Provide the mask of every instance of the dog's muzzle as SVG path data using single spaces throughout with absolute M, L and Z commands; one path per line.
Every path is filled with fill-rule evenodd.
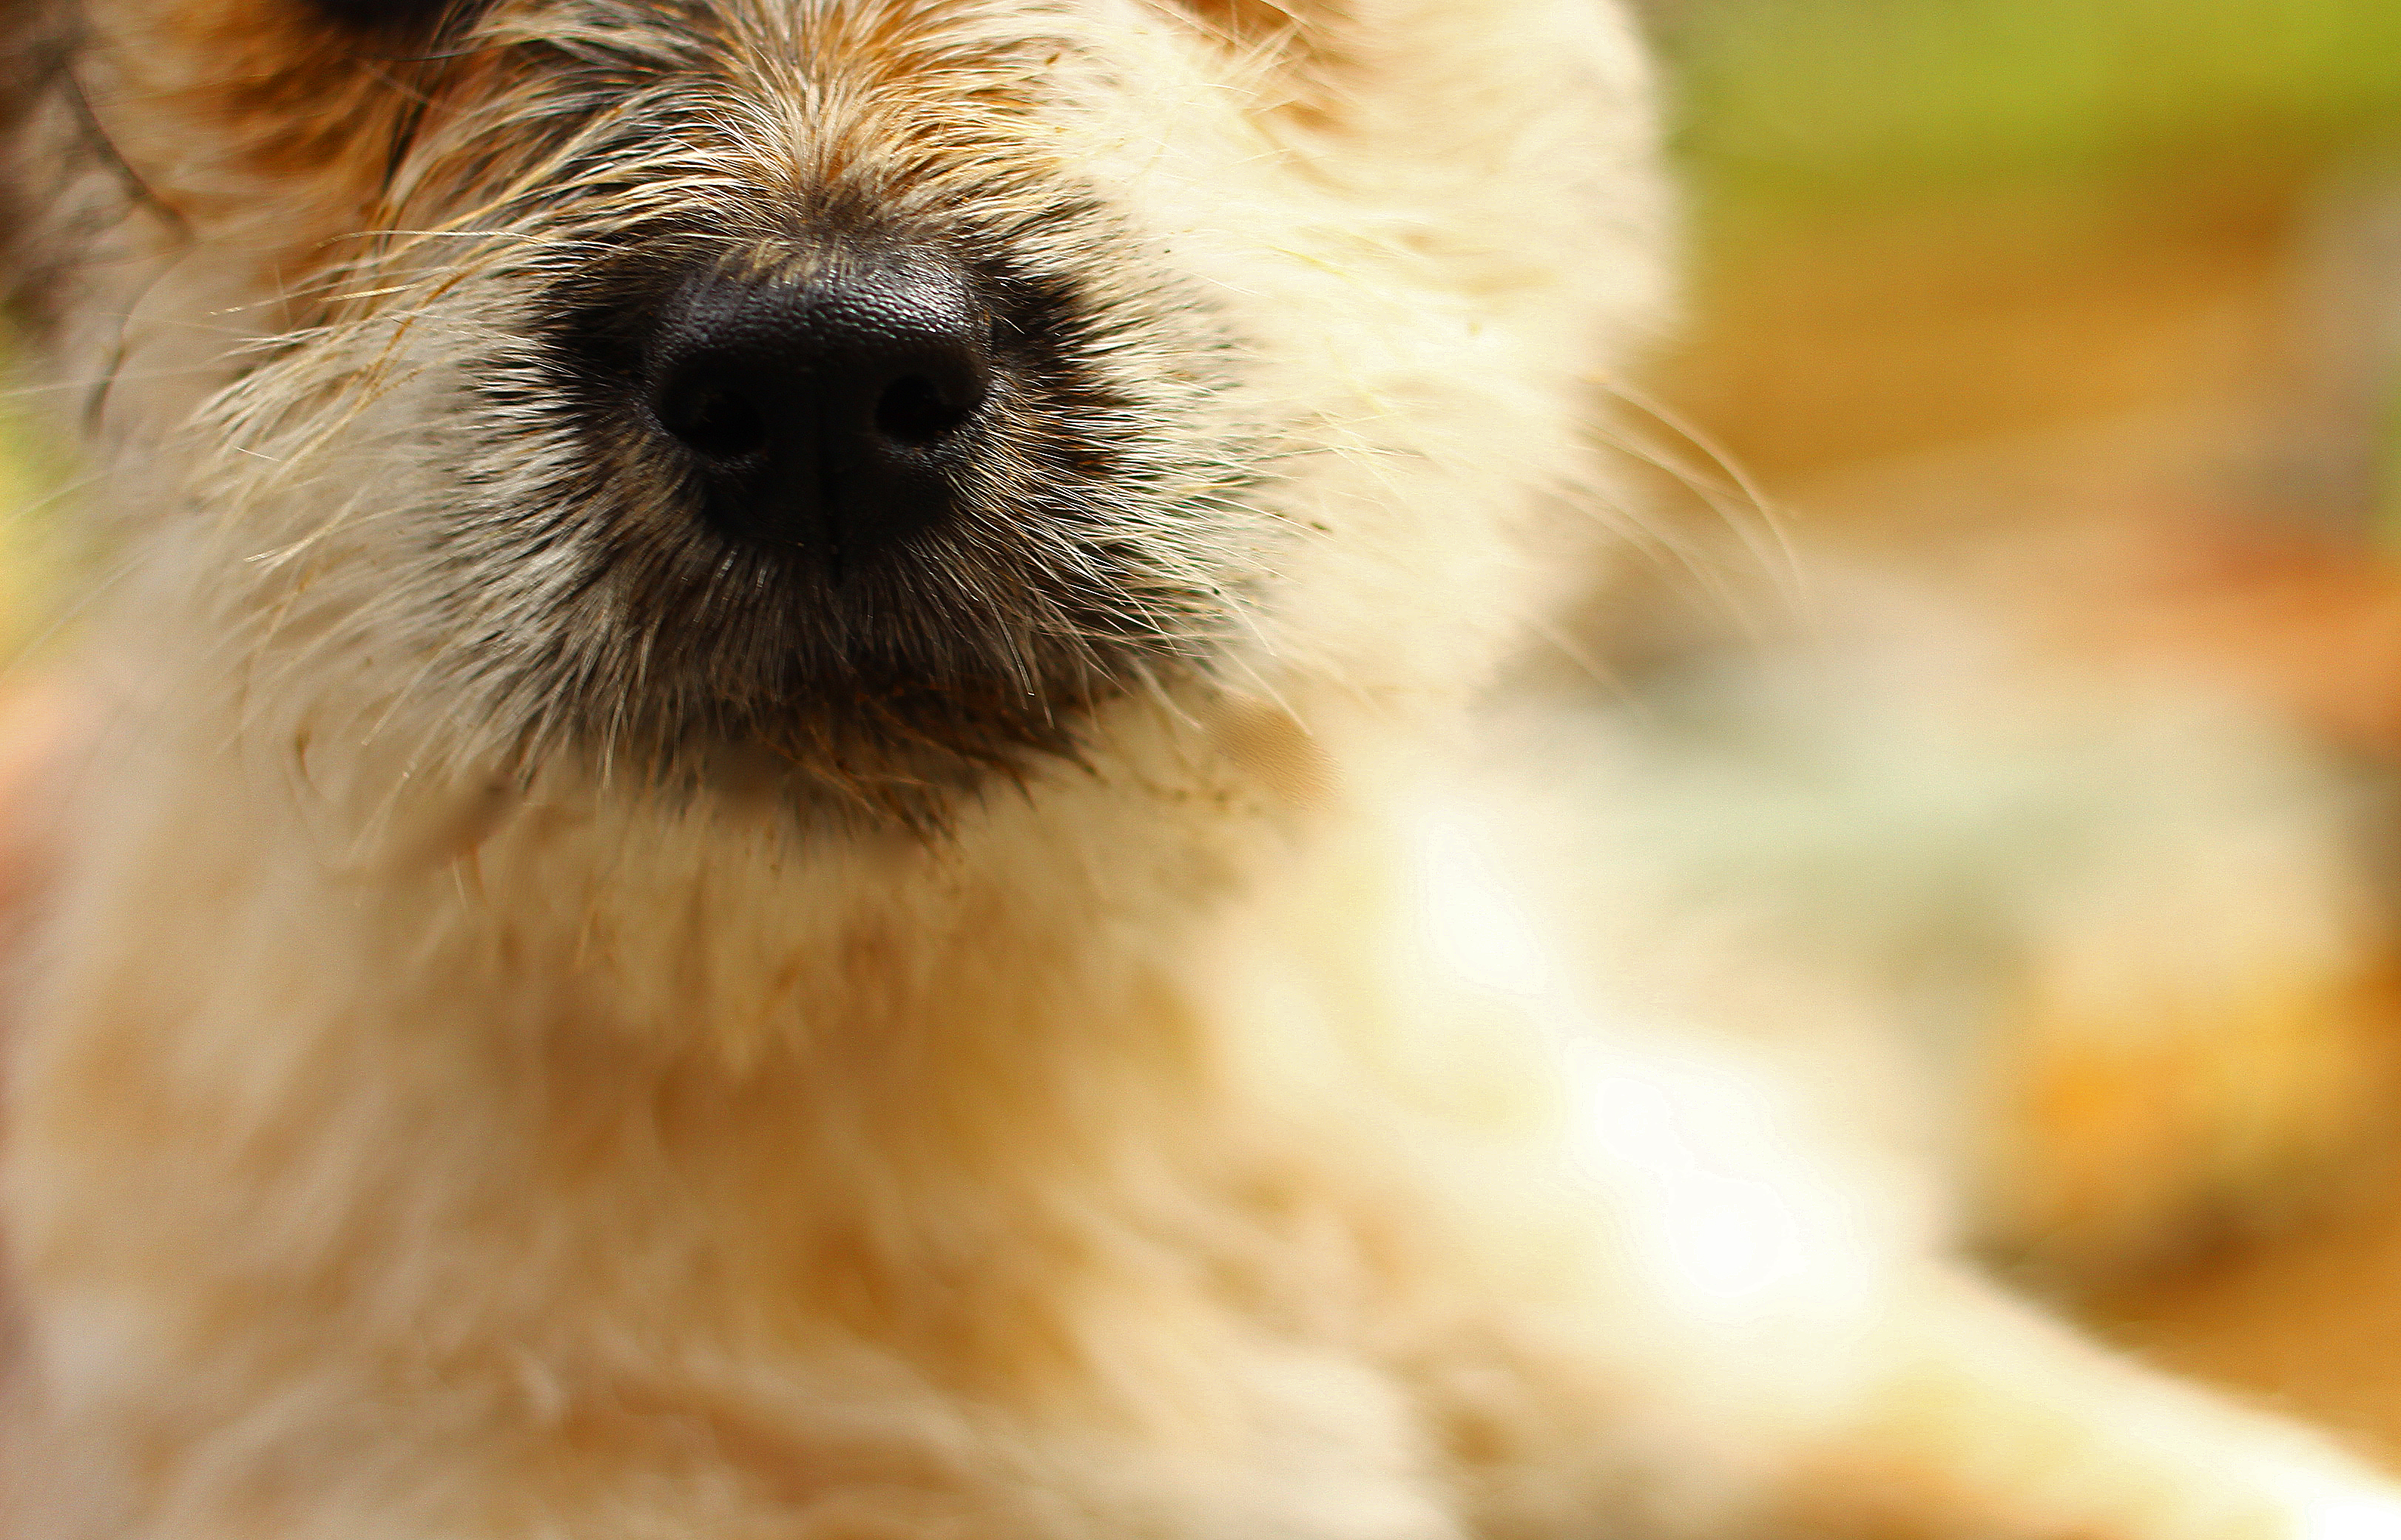
M 484 429 L 463 480 L 486 491 L 446 532 L 473 578 L 459 587 L 471 652 L 492 657 L 528 714 L 597 751 L 676 781 L 709 782 L 768 761 L 908 823 L 938 822 L 949 798 L 1036 754 L 1072 752 L 1094 707 L 1204 655 L 1226 602 L 1214 566 L 1230 477 L 1193 406 L 1228 350 L 1189 313 L 1146 308 L 1115 284 L 1100 296 L 963 217 L 943 231 L 816 228 L 797 214 L 786 233 L 709 229 L 703 222 L 543 243 L 565 259 L 526 300 L 523 348 L 501 351 L 478 383 Z M 550 430 L 529 453 L 525 425 Z

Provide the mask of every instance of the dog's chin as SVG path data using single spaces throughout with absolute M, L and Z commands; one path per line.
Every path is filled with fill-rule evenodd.
M 1126 687 L 1115 677 L 1091 672 L 1030 683 L 996 676 L 933 680 L 857 672 L 793 681 L 769 698 L 690 703 L 598 752 L 606 775 L 647 785 L 673 801 L 693 800 L 774 817 L 814 832 L 939 837 L 967 808 L 1000 790 L 1020 788 L 1047 767 L 1084 760 L 1095 713 Z
M 464 691 L 491 704 L 478 714 L 508 733 L 493 745 L 522 781 L 553 764 L 608 785 L 640 787 L 669 796 L 775 807 L 812 826 L 940 832 L 979 799 L 1086 754 L 1095 712 L 1131 693 L 1148 693 L 1207 665 L 1214 632 L 1202 597 L 1107 571 L 1105 550 L 1083 557 L 1084 573 L 1064 573 L 1029 543 L 919 541 L 841 571 L 814 551 L 725 540 L 695 517 L 621 523 L 615 539 L 588 543 L 558 602 L 532 602 L 505 577 L 540 564 L 472 554 L 501 580 L 462 589 L 470 598 L 447 618 Z

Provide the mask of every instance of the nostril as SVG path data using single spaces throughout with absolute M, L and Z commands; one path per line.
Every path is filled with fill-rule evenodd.
M 957 431 L 981 404 L 987 391 L 981 378 L 964 378 L 946 386 L 921 373 L 904 376 L 886 386 L 876 402 L 873 419 L 876 430 L 890 440 L 918 447 L 929 447 Z
M 770 432 L 765 414 L 750 395 L 725 381 L 705 378 L 679 382 L 663 394 L 656 412 L 665 431 L 707 459 L 727 462 L 754 455 L 765 447 Z

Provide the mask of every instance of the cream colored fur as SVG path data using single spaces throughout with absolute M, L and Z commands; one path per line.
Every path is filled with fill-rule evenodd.
M 62 878 L 9 1074 L 5 1219 L 29 1328 L 8 1437 L 11 1540 L 2370 1540 L 2401 1535 L 2401 1499 L 2328 1446 L 2122 1366 L 1996 1297 L 1944 1260 L 1931 1207 L 1737 1062 L 1597 1003 L 1540 918 L 1545 829 L 1502 770 L 1515 728 L 1468 708 L 1606 530 L 1606 479 L 1584 436 L 1591 387 L 1660 304 L 1645 87 L 1618 20 L 1552 0 L 1378 0 L 1326 18 L 1298 62 L 1127 0 L 885 8 L 976 48 L 1031 34 L 1063 38 L 1006 142 L 1110 193 L 1131 263 L 1176 276 L 1242 351 L 1235 378 L 1158 429 L 1259 455 L 1216 489 L 1227 621 L 1209 658 L 1093 706 L 1079 745 L 961 798 L 939 830 L 811 823 L 759 789 L 663 790 L 614 763 L 521 749 L 436 618 L 421 544 L 465 496 L 436 434 L 524 296 L 515 246 L 425 169 L 512 119 L 465 109 L 396 196 L 432 230 L 352 256 L 304 331 L 275 287 L 295 209 L 366 228 L 331 192 L 243 169 L 244 144 L 192 105 L 226 69 L 163 0 L 91 7 L 77 77 L 119 155 L 176 213 L 130 206 L 69 265 L 57 351 L 66 378 L 115 371 L 98 449 L 130 553 L 91 665 L 108 715 L 76 761 Z M 856 143 L 874 114 L 829 128 L 776 93 L 828 5 L 786 13 L 735 0 L 758 114 L 733 175 Z M 485 23 L 495 44 L 569 28 L 564 7 L 516 4 Z M 64 109 L 35 106 L 20 162 L 68 142 Z M 97 166 L 56 207 L 114 197 Z

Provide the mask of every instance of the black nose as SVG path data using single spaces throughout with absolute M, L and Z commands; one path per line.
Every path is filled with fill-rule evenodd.
M 835 571 L 949 519 L 978 436 L 975 425 L 994 386 L 989 322 L 967 274 L 936 258 L 913 253 L 871 261 L 853 259 L 794 276 L 708 271 L 688 280 L 663 310 L 647 350 L 644 388 L 656 428 L 688 450 L 697 468 L 706 516 L 724 533 L 746 540 L 812 549 Z

